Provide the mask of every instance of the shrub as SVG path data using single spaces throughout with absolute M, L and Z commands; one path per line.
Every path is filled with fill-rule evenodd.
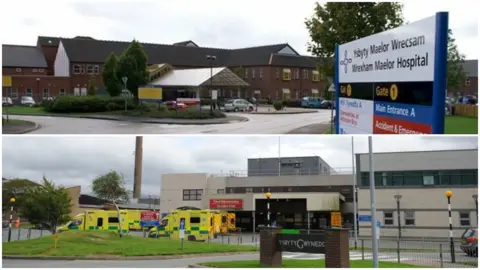
M 51 103 L 45 103 L 44 106 L 45 110 L 49 112 L 62 113 L 85 113 L 104 112 L 114 110 L 123 110 L 125 107 L 125 99 L 117 97 L 113 98 L 97 96 L 61 96 L 52 101 L 47 101 Z M 132 99 L 127 102 L 127 109 L 134 109 L 134 104 Z
M 276 101 L 273 103 L 273 107 L 276 108 L 274 109 L 278 111 L 282 109 L 283 107 L 283 105 L 281 101 Z
M 113 111 L 117 110 L 117 104 L 111 101 L 106 105 L 106 110 L 109 111 Z

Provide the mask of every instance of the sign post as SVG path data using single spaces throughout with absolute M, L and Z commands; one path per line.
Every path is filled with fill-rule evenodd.
M 181 240 L 181 248 L 183 251 L 184 247 L 184 243 L 185 229 L 185 218 L 181 218 L 180 221 L 179 233 L 179 237 Z
M 444 134 L 446 77 L 448 24 L 448 12 L 440 12 L 435 15 L 416 22 L 350 42 L 336 46 L 335 55 L 335 67 L 336 113 L 336 134 Z

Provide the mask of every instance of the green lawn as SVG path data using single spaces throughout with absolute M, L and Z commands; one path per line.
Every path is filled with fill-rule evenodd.
M 445 119 L 445 134 L 478 134 L 478 118 L 471 117 L 457 116 L 447 116 Z M 335 130 L 328 129 L 324 134 L 335 134 Z
M 121 238 L 115 232 L 97 232 L 70 231 L 59 234 L 57 249 L 53 249 L 54 239 L 51 235 L 38 238 L 31 240 L 15 241 L 2 244 L 3 250 L 3 255 L 19 255 L 42 256 L 66 256 L 85 257 L 93 255 L 100 256 L 104 255 L 111 256 L 143 256 L 193 254 L 204 254 L 228 252 L 245 252 L 258 250 L 256 247 L 250 246 L 219 244 L 221 243 L 191 242 L 185 241 L 183 251 L 181 248 L 181 242 L 178 240 L 170 240 L 161 238 L 157 239 L 129 236 L 125 236 Z
M 43 107 L 33 107 L 17 106 L 13 106 L 8 108 L 4 107 L 2 109 L 3 113 L 6 113 L 7 109 L 9 114 L 37 114 L 39 115 L 46 114 Z
M 213 268 L 261 268 L 258 260 L 254 260 L 252 261 L 237 261 L 217 262 L 213 262 L 201 263 L 201 265 Z M 282 261 L 283 268 L 325 268 L 325 259 L 313 260 L 291 260 L 287 259 Z M 387 262 L 379 261 L 379 268 L 427 268 L 424 266 L 415 265 L 392 263 L 394 262 Z M 373 268 L 373 262 L 370 260 L 355 260 L 350 262 L 350 268 Z
M 26 121 L 17 119 L 13 119 L 9 117 L 8 122 L 4 117 L 2 120 L 2 124 L 5 125 L 15 125 L 22 124 L 26 122 L 28 121 Z

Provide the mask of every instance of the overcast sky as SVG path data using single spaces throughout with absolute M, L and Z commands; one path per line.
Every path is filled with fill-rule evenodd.
M 300 53 L 307 54 L 306 45 L 310 39 L 304 24 L 305 18 L 312 16 L 315 0 L 284 1 L 274 0 L 178 0 L 174 1 L 160 0 L 153 1 L 139 0 L 132 1 L 118 0 L 113 1 L 103 0 L 62 1 L 47 0 L 41 1 L 17 0 L 17 1 L 1 1 L 2 11 L 1 24 L 7 27 L 2 27 L 2 43 L 15 44 L 35 44 L 38 35 L 73 37 L 78 35 L 111 40 L 130 40 L 134 38 L 144 42 L 169 44 L 186 40 L 192 40 L 200 46 L 224 48 L 237 48 L 282 43 L 288 43 Z M 405 1 L 404 15 L 406 20 L 412 22 L 430 16 L 439 11 L 450 11 L 450 25 L 457 40 L 460 51 L 470 59 L 479 57 L 478 50 L 478 10 L 473 0 L 440 1 L 422 0 Z
M 90 192 L 89 184 L 95 177 L 113 170 L 123 173 L 129 188 L 133 189 L 133 174 L 135 137 L 123 136 L 21 136 L 4 136 L 2 154 L 3 178 L 25 178 L 35 181 L 41 180 L 43 175 L 59 184 L 68 186 L 81 185 L 83 194 Z M 146 195 L 160 195 L 160 179 L 162 174 L 177 173 L 202 172 L 216 174 L 233 170 L 247 170 L 247 158 L 278 157 L 278 136 L 191 136 L 150 136 L 144 138 L 144 147 L 142 193 Z M 351 136 L 289 136 L 281 138 L 281 156 L 321 156 L 330 166 L 343 170 L 351 170 Z M 450 149 L 470 149 L 478 147 L 477 137 L 387 136 L 376 136 L 373 141 L 373 149 L 378 152 L 435 150 Z M 368 137 L 356 136 L 355 141 L 355 152 L 364 153 L 368 151 Z

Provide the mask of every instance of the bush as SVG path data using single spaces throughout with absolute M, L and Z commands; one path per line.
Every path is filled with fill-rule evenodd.
M 204 110 L 201 112 L 197 109 L 179 110 L 178 112 L 174 110 L 172 111 L 162 110 L 160 107 L 158 110 L 146 112 L 146 111 L 135 110 L 124 113 L 124 115 L 133 116 L 140 116 L 156 118 L 162 119 L 166 118 L 183 119 L 206 119 L 221 118 L 225 118 L 227 115 L 219 111 L 215 111 L 211 112 L 208 110 Z
M 115 111 L 117 108 L 117 104 L 113 102 L 109 102 L 106 106 L 107 111 Z
M 276 108 L 274 109 L 278 111 L 282 109 L 283 107 L 283 105 L 281 101 L 276 101 L 273 103 L 273 107 Z
M 65 113 L 88 113 L 103 112 L 115 110 L 123 110 L 125 107 L 125 99 L 117 97 L 113 98 L 97 96 L 61 96 L 52 101 L 45 102 L 44 107 L 46 112 Z M 127 103 L 127 109 L 133 109 L 134 105 L 133 100 L 129 100 Z

